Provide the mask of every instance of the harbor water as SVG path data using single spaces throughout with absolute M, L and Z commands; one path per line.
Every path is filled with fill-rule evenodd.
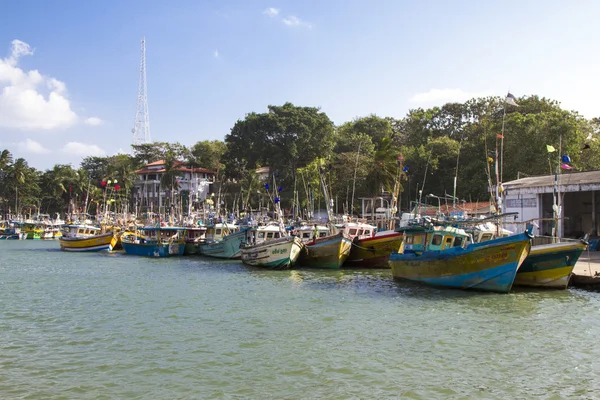
M 594 398 L 600 394 L 600 294 L 571 289 L 564 291 L 517 290 L 507 295 L 436 289 L 392 280 L 390 270 L 308 270 L 272 271 L 250 268 L 235 261 L 217 261 L 201 257 L 156 259 L 105 253 L 64 253 L 55 241 L 0 241 L 0 399 L 287 399 L 484 398 L 495 399 L 518 398 Z

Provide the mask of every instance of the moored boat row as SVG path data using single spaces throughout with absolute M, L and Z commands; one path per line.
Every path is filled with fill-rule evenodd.
M 121 246 L 126 254 L 151 257 L 168 257 L 198 254 L 216 258 L 239 259 L 247 265 L 275 269 L 306 267 L 333 269 L 344 267 L 360 267 L 391 268 L 393 278 L 410 280 L 437 286 L 508 293 L 514 285 L 540 287 L 566 288 L 573 267 L 587 244 L 583 241 L 532 246 L 531 228 L 523 233 L 511 235 L 505 233 L 486 236 L 445 224 L 436 225 L 429 223 L 413 224 L 393 230 L 377 232 L 374 226 L 363 223 L 348 223 L 341 226 L 310 224 L 288 229 L 280 222 L 274 222 L 247 227 L 231 224 L 200 225 L 188 227 L 150 226 L 121 231 L 117 230 L 108 231 L 86 223 L 65 225 L 60 243 L 62 250 L 74 252 L 114 250 Z

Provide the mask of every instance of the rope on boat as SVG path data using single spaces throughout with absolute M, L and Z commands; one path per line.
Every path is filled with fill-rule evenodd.
M 375 251 L 375 249 L 373 247 L 369 248 L 364 247 L 360 246 L 353 241 L 352 240 L 352 245 L 360 249 L 370 251 Z

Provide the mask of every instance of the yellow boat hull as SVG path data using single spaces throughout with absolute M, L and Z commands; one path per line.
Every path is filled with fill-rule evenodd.
M 581 254 L 586 248 L 587 244 L 583 242 L 563 242 L 544 245 L 533 246 L 529 254 L 523 263 L 515 278 L 514 284 L 520 286 L 553 288 L 558 289 L 566 289 L 574 267 Z
M 313 242 L 307 243 L 300 257 L 298 262 L 300 266 L 320 268 L 336 269 L 342 266 L 350 254 L 352 243 L 348 237 L 340 233 L 338 235 L 317 239 Z
M 388 260 L 391 252 L 398 252 L 403 240 L 403 234 L 399 232 L 389 232 L 391 233 L 364 239 L 358 240 L 354 242 L 349 256 L 343 266 L 349 267 L 374 268 L 389 268 Z
M 61 250 L 73 252 L 87 252 L 109 250 L 111 249 L 111 243 L 114 237 L 113 232 L 103 234 L 86 238 L 67 238 L 63 237 L 59 238 Z

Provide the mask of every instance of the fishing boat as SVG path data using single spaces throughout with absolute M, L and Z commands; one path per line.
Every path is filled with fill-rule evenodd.
M 399 229 L 405 235 L 400 251 L 391 254 L 389 262 L 394 278 L 410 280 L 437 286 L 507 293 L 511 290 L 518 270 L 529 253 L 531 246 L 531 227 L 524 233 L 490 240 L 478 243 L 473 243 L 470 235 L 462 229 L 446 226 L 430 226 L 420 225 Z
M 203 226 L 201 227 L 187 227 L 185 235 L 185 244 L 184 255 L 194 255 L 199 253 L 199 243 L 205 240 L 205 235 L 207 228 Z
M 239 226 L 230 224 L 217 224 L 207 229 L 206 236 L 206 241 L 203 243 L 199 243 L 199 251 L 201 255 L 218 258 L 229 259 L 239 259 L 241 256 L 241 247 L 247 242 L 247 232 L 249 228 L 240 228 Z
M 376 232 L 376 228 L 372 225 L 361 223 L 348 223 L 343 225 L 342 231 L 352 239 L 352 248 L 350 254 L 343 266 L 349 267 L 368 268 L 389 268 L 388 261 L 391 253 L 399 251 L 404 236 L 401 232 L 389 230 L 388 231 Z
M 103 233 L 99 227 L 85 224 L 70 224 L 63 226 L 63 231 L 62 235 L 59 239 L 61 250 L 72 252 L 87 252 L 109 250 L 111 249 L 111 243 L 114 236 L 112 232 Z
M 560 241 L 556 238 L 542 236 L 535 239 L 549 239 L 552 243 L 533 245 L 527 257 L 519 269 L 514 282 L 514 286 L 540 287 L 558 289 L 566 289 L 568 285 L 572 272 L 576 263 L 588 244 L 586 239 L 566 241 Z M 473 228 L 473 237 L 476 242 L 483 242 L 500 237 L 504 237 L 512 235 L 511 231 L 501 228 L 496 224 L 490 222 L 483 224 L 479 224 Z
M 44 229 L 40 227 L 37 223 L 26 221 L 23 226 L 23 231 L 26 235 L 26 239 L 32 239 L 36 240 L 41 239 L 44 233 Z
M 127 254 L 151 257 L 160 257 L 183 256 L 185 248 L 185 232 L 186 228 L 180 227 L 170 227 L 151 226 L 140 228 L 143 235 L 139 235 L 135 234 L 122 237 L 122 244 L 123 248 Z
M 572 242 L 563 242 L 532 246 L 531 251 L 523 263 L 516 276 L 514 284 L 520 286 L 553 288 L 556 289 L 566 289 L 575 265 L 581 255 L 588 245 L 584 240 Z
M 248 231 L 248 241 L 246 245 L 241 248 L 241 259 L 244 264 L 269 268 L 274 269 L 287 269 L 294 265 L 300 255 L 304 245 L 300 239 L 296 236 L 289 235 L 283 226 L 271 224 L 272 225 L 260 226 Z
M 308 225 L 304 225 L 294 229 L 294 234 L 298 236 L 304 244 L 304 248 L 298 260 L 298 266 L 333 269 L 338 269 L 344 264 L 350 253 L 352 245 L 352 241 L 344 232 L 340 232 L 332 234 L 332 227 L 314 224 L 314 226 Z
M 5 228 L 0 230 L 0 240 L 20 240 L 23 234 L 20 232 L 20 228 L 15 227 L 13 228 Z

